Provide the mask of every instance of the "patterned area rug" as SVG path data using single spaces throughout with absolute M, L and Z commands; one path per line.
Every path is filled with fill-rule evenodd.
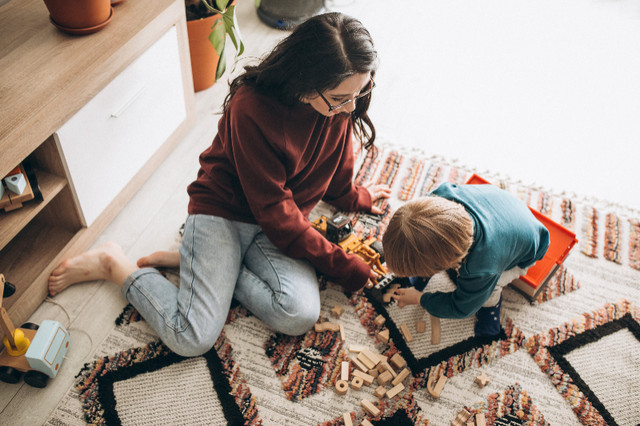
M 322 282 L 322 320 L 342 325 L 344 341 L 340 331 L 309 331 L 305 336 L 291 337 L 275 333 L 240 306 L 234 307 L 214 348 L 202 357 L 184 358 L 170 352 L 131 306 L 117 320 L 113 330 L 99 348 L 93 362 L 87 363 L 47 423 L 51 425 L 111 424 L 312 425 L 343 425 L 349 419 L 355 426 L 366 420 L 375 425 L 433 425 L 466 424 L 467 417 L 477 424 L 500 425 L 640 425 L 640 277 L 640 214 L 573 195 L 551 193 L 522 185 L 489 172 L 478 171 L 382 143 L 376 156 L 364 157 L 355 180 L 359 183 L 382 182 L 392 185 L 393 197 L 380 205 L 388 212 L 382 220 L 365 214 L 351 215 L 356 233 L 382 236 L 391 213 L 404 202 L 424 195 L 444 181 L 463 183 L 474 172 L 518 196 L 533 208 L 575 232 L 579 242 L 549 282 L 548 288 L 532 302 L 508 286 L 503 293 L 503 331 L 495 339 L 473 337 L 473 319 L 441 321 L 441 343 L 431 344 L 428 316 L 418 307 L 400 309 L 394 304 L 383 306 L 368 292 L 358 295 L 345 294 L 332 283 Z M 388 361 L 398 353 L 406 363 L 408 376 L 401 382 L 405 388 L 392 397 L 374 395 L 382 378 L 340 395 L 335 390 L 343 361 L 356 360 L 362 348 Z M 432 278 L 427 288 L 453 288 L 445 273 Z M 377 409 L 373 414 L 363 409 L 362 400 L 369 400 Z M 375 336 L 388 329 L 389 341 L 385 344 Z M 440 379 L 444 385 L 436 398 L 431 392 Z M 338 319 L 332 315 L 335 305 L 345 308 Z M 414 338 L 408 342 L 401 330 L 405 325 Z M 369 373 L 380 376 L 384 369 L 372 368 Z M 424 331 L 415 327 L 419 321 L 427 322 Z M 403 366 L 390 366 L 395 374 L 401 373 Z

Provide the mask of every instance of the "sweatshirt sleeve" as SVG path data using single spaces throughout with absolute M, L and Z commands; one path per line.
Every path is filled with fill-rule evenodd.
M 422 307 L 428 311 L 431 315 L 441 318 L 448 318 L 459 319 L 468 317 L 476 313 L 488 299 L 500 277 L 500 274 L 480 274 L 482 275 L 469 276 L 456 280 L 457 289 L 452 292 L 443 292 L 425 293 L 421 296 L 420 303 Z
M 369 266 L 356 255 L 346 253 L 339 247 L 327 241 L 319 232 L 312 228 L 308 218 L 304 216 L 296 204 L 291 191 L 287 186 L 287 174 L 277 147 L 272 146 L 250 114 L 237 111 L 230 125 L 232 143 L 230 155 L 234 162 L 238 177 L 253 216 L 271 242 L 285 254 L 293 258 L 303 258 L 309 260 L 316 269 L 349 292 L 362 288 L 366 284 L 370 271 Z
M 342 155 L 343 160 L 335 174 L 323 199 L 323 200 L 337 208 L 344 211 L 370 211 L 372 206 L 372 200 L 369 191 L 364 187 L 353 184 L 355 159 L 353 153 L 351 125 L 345 135 L 346 139 Z

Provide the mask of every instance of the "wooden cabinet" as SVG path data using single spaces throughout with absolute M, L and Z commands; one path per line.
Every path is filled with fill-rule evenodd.
M 25 321 L 47 295 L 47 280 L 51 271 L 63 259 L 86 250 L 182 137 L 193 120 L 193 95 L 183 0 L 126 1 L 114 7 L 114 18 L 101 32 L 85 36 L 72 36 L 61 33 L 49 22 L 47 10 L 41 0 L 9 1 L 0 10 L 0 176 L 4 176 L 18 164 L 28 161 L 34 168 L 43 200 L 26 202 L 22 208 L 9 212 L 0 211 L 0 272 L 18 288 L 16 294 L 2 302 L 17 325 Z

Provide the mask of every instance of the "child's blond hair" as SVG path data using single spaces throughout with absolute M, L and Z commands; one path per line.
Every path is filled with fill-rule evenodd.
M 441 271 L 451 268 L 457 268 L 468 252 L 473 242 L 473 221 L 463 206 L 459 203 L 435 196 L 431 196 L 408 202 L 400 207 L 393 215 L 383 237 L 383 248 L 387 267 L 398 276 L 416 276 L 429 277 Z

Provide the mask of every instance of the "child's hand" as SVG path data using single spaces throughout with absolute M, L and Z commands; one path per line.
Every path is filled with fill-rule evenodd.
M 399 307 L 402 308 L 409 305 L 420 304 L 420 299 L 423 293 L 415 288 L 399 288 L 394 291 L 392 298 L 397 301 Z

